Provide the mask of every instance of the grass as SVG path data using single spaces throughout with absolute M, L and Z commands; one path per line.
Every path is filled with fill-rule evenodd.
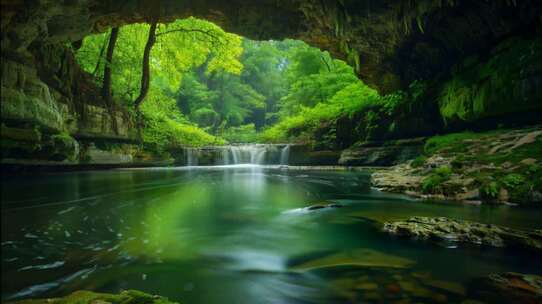
M 451 152 L 462 152 L 466 149 L 467 145 L 464 141 L 477 139 L 485 135 L 482 133 L 475 133 L 468 131 L 470 132 L 454 133 L 445 135 L 435 136 L 428 139 L 424 147 L 425 153 L 429 154 L 433 154 L 441 151 L 444 149 Z
M 434 193 L 443 192 L 442 184 L 450 179 L 452 173 L 452 169 L 447 166 L 442 166 L 436 169 L 435 169 L 426 177 L 422 181 L 422 191 L 425 193 Z

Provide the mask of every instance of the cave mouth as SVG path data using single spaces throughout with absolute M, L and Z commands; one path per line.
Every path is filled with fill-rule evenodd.
M 134 24 L 112 29 L 108 32 L 85 37 L 73 50 L 78 64 L 101 90 L 101 97 L 107 106 L 125 108 L 142 113 L 142 132 L 147 142 L 153 142 L 161 146 L 168 146 L 170 142 L 164 142 L 163 134 L 171 134 L 181 130 L 187 134 L 192 132 L 193 138 L 183 145 L 190 146 L 217 145 L 225 143 L 288 143 L 290 135 L 286 133 L 297 124 L 302 127 L 318 121 L 331 120 L 361 111 L 363 107 L 375 106 L 385 100 L 358 79 L 353 68 L 343 61 L 333 58 L 329 53 L 310 46 L 299 40 L 282 40 L 254 41 L 225 31 L 213 23 L 191 17 L 164 24 Z

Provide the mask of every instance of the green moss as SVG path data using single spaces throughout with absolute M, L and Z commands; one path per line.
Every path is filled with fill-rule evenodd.
M 176 304 L 176 302 L 169 301 L 167 298 L 151 295 L 140 291 L 132 290 L 122 291 L 119 295 L 101 293 L 97 293 L 89 291 L 77 291 L 62 298 L 42 299 L 34 299 L 18 301 L 11 303 L 24 304 L 80 304 L 101 303 L 106 304 L 106 303 L 129 304 Z
M 444 189 L 443 190 L 442 184 L 450 179 L 452 173 L 452 169 L 447 166 L 442 166 L 433 170 L 430 175 L 429 175 L 422 180 L 421 188 L 424 193 L 442 193 Z
M 479 138 L 481 134 L 470 132 L 463 132 L 461 133 L 455 133 L 439 136 L 435 136 L 428 139 L 425 144 L 424 149 L 425 153 L 430 155 L 445 149 L 452 152 L 460 152 L 465 150 L 467 146 L 463 141 L 468 140 Z
M 56 134 L 52 135 L 50 139 L 51 145 L 50 149 L 51 153 L 50 159 L 52 160 L 61 161 L 66 159 L 73 160 L 78 159 L 79 149 L 79 144 L 71 135 L 66 132 Z
M 525 183 L 525 178 L 523 175 L 515 173 L 513 173 L 505 176 L 501 181 L 507 188 L 516 188 L 516 187 Z
M 484 198 L 489 199 L 493 199 L 497 198 L 500 190 L 500 188 L 497 182 L 493 181 L 481 185 L 483 186 L 480 189 L 480 193 L 483 199 Z
M 472 66 L 472 59 L 468 58 L 461 66 L 447 83 L 443 86 L 439 100 L 440 112 L 446 122 L 466 121 L 470 122 L 487 117 L 507 115 L 513 113 L 523 112 L 542 108 L 536 86 L 528 76 L 542 73 L 542 53 L 534 51 L 542 48 L 542 39 L 529 40 L 520 38 L 512 38 L 501 43 L 493 52 L 487 61 Z
M 428 157 L 421 155 L 423 156 L 419 156 L 412 161 L 411 163 L 411 167 L 415 168 L 420 167 L 424 165 L 427 158 Z

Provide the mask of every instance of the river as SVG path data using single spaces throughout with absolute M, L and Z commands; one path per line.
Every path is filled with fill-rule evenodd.
M 431 303 L 441 300 L 453 302 L 466 298 L 465 288 L 472 279 L 492 273 L 512 271 L 542 274 L 542 263 L 519 253 L 512 255 L 502 250 L 397 239 L 380 231 L 382 221 L 403 219 L 413 215 L 442 216 L 500 224 L 517 228 L 540 228 L 539 214 L 520 208 L 460 205 L 451 203 L 419 202 L 400 195 L 382 193 L 370 188 L 368 171 L 322 171 L 290 170 L 277 166 L 236 165 L 232 166 L 134 169 L 30 175 L 2 178 L 1 208 L 2 300 L 64 295 L 75 290 L 86 289 L 105 292 L 118 292 L 124 289 L 137 289 L 187 303 L 345 303 L 407 301 Z M 321 208 L 305 208 L 312 205 L 328 206 Z

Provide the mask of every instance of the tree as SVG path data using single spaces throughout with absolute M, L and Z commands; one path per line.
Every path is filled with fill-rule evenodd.
M 108 105 L 112 105 L 111 94 L 111 69 L 113 60 L 113 56 L 116 43 L 118 38 L 119 28 L 114 26 L 111 30 L 108 47 L 107 49 L 106 60 L 104 71 L 102 91 L 102 98 L 106 101 Z
M 153 21 L 150 26 L 149 31 L 147 42 L 145 46 L 143 57 L 142 66 L 142 71 L 140 91 L 139 95 L 136 99 L 134 103 L 136 110 L 139 111 L 140 106 L 146 97 L 149 90 L 150 82 L 150 55 L 153 47 L 156 41 L 156 35 L 157 21 Z

